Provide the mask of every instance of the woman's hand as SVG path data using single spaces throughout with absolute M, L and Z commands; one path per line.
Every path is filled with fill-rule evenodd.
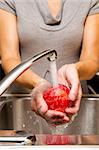
M 66 123 L 69 121 L 69 117 L 66 116 L 66 114 L 61 112 L 52 110 L 48 110 L 48 107 L 45 100 L 43 99 L 43 95 L 44 91 L 51 87 L 51 85 L 48 81 L 44 80 L 43 80 L 37 84 L 35 88 L 34 88 L 32 93 L 33 99 L 31 102 L 32 110 L 37 114 L 44 118 L 48 123 L 55 125 Z
M 62 66 L 58 71 L 58 80 L 60 84 L 63 84 L 69 87 L 70 87 L 69 99 L 73 101 L 74 101 L 74 106 L 69 108 L 66 108 L 66 113 L 74 115 L 75 114 L 78 112 L 80 105 L 80 103 L 82 95 L 82 91 L 79 78 L 78 72 L 76 66 L 76 64 L 69 64 Z

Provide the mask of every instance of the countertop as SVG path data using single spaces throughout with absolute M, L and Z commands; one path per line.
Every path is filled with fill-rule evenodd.
M 57 145 L 62 147 L 72 147 L 70 148 L 77 147 L 75 148 L 79 147 L 84 148 L 86 146 L 92 148 L 94 147 L 99 148 L 99 135 L 70 135 L 62 134 L 64 135 L 54 134 L 31 134 L 24 132 L 12 130 L 0 130 L 0 146 L 14 146 L 19 147 L 19 146 L 23 147 L 24 144 L 24 147 L 31 146 L 35 147 L 36 148 L 40 147 L 38 146 L 44 147 L 42 146 L 46 147 L 46 146 L 50 147 L 55 146 L 57 147 Z M 30 142 L 27 142 L 28 141 Z M 1 147 L 0 149 L 1 150 Z

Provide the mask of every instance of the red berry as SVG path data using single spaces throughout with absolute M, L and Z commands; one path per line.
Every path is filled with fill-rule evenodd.
M 67 107 L 71 107 L 72 105 L 72 101 L 68 99 L 68 95 L 70 91 L 69 88 L 63 85 L 57 85 L 59 86 L 52 87 L 48 89 L 48 90 L 44 92 L 43 97 L 45 100 L 47 104 L 49 109 L 53 110 L 62 111 L 60 112 L 65 112 L 65 110 Z

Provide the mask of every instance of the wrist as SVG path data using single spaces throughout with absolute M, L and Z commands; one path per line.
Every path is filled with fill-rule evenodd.
M 80 80 L 83 80 L 83 73 L 84 63 L 79 61 L 80 62 L 75 63 L 76 71 L 77 69 L 78 75 Z
M 78 71 L 79 79 L 82 80 L 90 80 L 95 74 L 98 70 L 97 63 L 96 62 L 91 60 L 86 60 L 88 61 L 80 61 L 76 63 L 75 63 L 77 71 Z
M 81 62 L 77 62 L 76 64 L 75 62 L 75 67 L 77 70 L 79 74 L 79 72 L 82 66 Z

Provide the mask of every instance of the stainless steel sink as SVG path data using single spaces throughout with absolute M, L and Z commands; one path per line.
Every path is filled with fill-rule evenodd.
M 0 129 L 2 130 L 7 129 L 5 130 L 10 129 L 18 131 L 24 131 L 28 133 L 39 134 L 51 134 L 52 132 L 51 128 L 50 127 L 45 120 L 38 116 L 33 112 L 31 111 L 31 107 L 30 103 L 31 99 L 30 95 L 25 94 L 23 95 L 2 95 L 0 99 L 1 99 L 1 103 L 0 108 L 1 108 L 0 113 Z M 72 123 L 66 128 L 64 130 L 62 134 L 77 135 L 98 135 L 99 133 L 99 95 L 84 95 L 82 99 L 80 110 L 78 114 Z M 6 101 L 5 102 L 5 103 L 2 102 Z

